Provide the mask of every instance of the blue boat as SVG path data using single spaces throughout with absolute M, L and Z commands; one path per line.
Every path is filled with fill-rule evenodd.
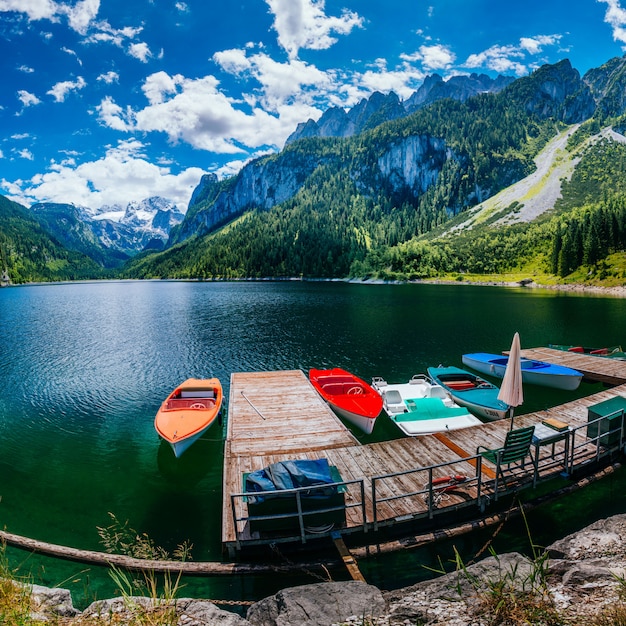
M 539 385 L 558 389 L 571 391 L 577 389 L 583 377 L 580 371 L 567 367 L 531 359 L 521 358 L 522 382 Z M 471 353 L 462 356 L 462 360 L 465 365 L 483 374 L 503 378 L 508 361 L 508 356 L 486 353 Z
M 429 367 L 427 371 L 432 380 L 444 388 L 456 403 L 467 408 L 477 416 L 489 421 L 499 420 L 507 416 L 509 406 L 497 398 L 499 391 L 498 387 L 476 375 L 454 366 L 445 367 L 441 366 L 438 367 Z

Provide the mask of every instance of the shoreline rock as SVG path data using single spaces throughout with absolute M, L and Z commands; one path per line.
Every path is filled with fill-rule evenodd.
M 319 583 L 284 589 L 251 605 L 245 618 L 233 612 L 220 609 L 210 601 L 190 598 L 178 599 L 173 605 L 158 601 L 156 606 L 150 598 L 118 598 L 94 602 L 81 613 L 73 608 L 69 591 L 32 586 L 33 617 L 53 622 L 61 617 L 68 626 L 93 623 L 92 618 L 115 616 L 117 626 L 137 623 L 133 611 L 175 611 L 178 626 L 404 626 L 418 623 L 427 626 L 463 626 L 489 623 L 489 599 L 503 584 L 509 597 L 535 595 L 538 602 L 543 602 L 547 610 L 556 612 L 565 623 L 588 623 L 602 611 L 617 606 L 626 590 L 626 514 L 620 514 L 599 521 L 548 546 L 545 555 L 534 562 L 518 553 L 491 556 L 453 572 L 395 591 L 383 591 L 374 586 L 358 581 Z

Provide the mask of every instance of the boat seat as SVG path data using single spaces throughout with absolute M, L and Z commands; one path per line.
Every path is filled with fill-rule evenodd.
M 444 388 L 438 385 L 432 385 L 430 393 L 430 397 L 443 399 L 447 398 L 447 394 Z
M 354 381 L 345 382 L 325 384 L 321 387 L 327 394 L 332 395 L 349 394 L 351 389 L 357 388 L 361 390 L 360 393 L 366 393 L 362 386 L 358 383 Z
M 214 391 L 210 389 L 206 389 L 202 390 L 181 390 L 180 397 L 183 398 L 214 398 L 215 396 Z
M 446 385 L 452 389 L 460 391 L 474 388 L 476 386 L 470 381 L 446 381 Z
M 406 412 L 406 407 L 401 395 L 397 390 L 389 390 L 383 393 L 384 404 L 386 409 L 391 413 L 396 414 L 400 414 Z
M 344 393 L 344 387 L 342 383 L 326 383 L 321 387 L 325 393 L 332 395 L 338 395 Z
M 167 401 L 166 410 L 191 409 L 189 408 L 199 409 L 203 408 L 202 405 L 207 409 L 212 408 L 215 404 L 215 400 L 212 398 L 173 398 Z
M 389 403 L 394 405 L 399 404 L 403 404 L 402 395 L 396 390 L 389 390 L 384 393 L 384 397 L 388 405 Z

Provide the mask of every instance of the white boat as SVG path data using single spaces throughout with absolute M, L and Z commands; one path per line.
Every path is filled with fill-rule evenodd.
M 522 382 L 564 390 L 576 390 L 583 379 L 583 373 L 571 368 L 559 365 L 522 357 L 521 362 Z M 462 355 L 462 362 L 467 366 L 481 373 L 499 378 L 503 378 L 508 361 L 508 356 L 486 353 L 472 353 Z
M 383 397 L 383 409 L 392 421 L 408 436 L 415 436 L 460 429 L 483 423 L 465 408 L 455 403 L 443 387 L 435 383 L 424 375 L 415 375 L 407 383 L 389 384 L 382 378 L 378 377 L 373 378 L 372 385 Z

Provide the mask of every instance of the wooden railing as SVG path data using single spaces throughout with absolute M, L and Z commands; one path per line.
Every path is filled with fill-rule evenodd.
M 376 531 L 382 526 L 412 520 L 431 519 L 454 508 L 468 508 L 474 506 L 482 513 L 491 502 L 520 488 L 535 487 L 538 481 L 552 478 L 557 475 L 568 477 L 591 462 L 596 464 L 616 453 L 623 454 L 626 443 L 625 430 L 626 415 L 623 409 L 600 417 L 575 428 L 570 428 L 559 436 L 535 441 L 530 452 L 533 458 L 525 465 L 501 469 L 512 477 L 505 482 L 494 480 L 501 468 L 496 466 L 496 473 L 483 468 L 483 457 L 479 454 L 443 463 L 350 481 L 339 481 L 333 484 L 270 492 L 231 494 L 231 508 L 238 551 L 242 544 L 252 539 L 249 532 L 251 527 L 260 524 L 271 529 L 274 523 L 279 526 L 291 521 L 293 529 L 289 536 L 280 536 L 282 541 L 298 539 L 303 543 L 313 536 L 330 535 L 332 530 L 346 533 Z M 337 513 L 343 510 L 358 509 L 360 522 L 356 524 L 352 515 L 348 527 L 311 529 L 311 516 Z M 316 491 L 322 492 L 330 487 L 350 493 L 350 499 L 339 505 L 308 508 L 302 503 Z M 250 499 L 260 496 L 280 501 L 292 501 L 292 510 L 276 513 L 250 514 Z M 380 517 L 380 510 L 390 511 L 395 508 L 412 512 L 394 518 Z M 371 514 L 367 516 L 365 494 L 368 480 L 371 494 Z M 461 492 L 464 498 L 448 503 L 445 496 Z M 460 476 L 454 471 L 463 463 L 472 470 Z M 552 444 L 552 453 L 541 456 L 541 449 Z M 404 500 L 405 506 L 393 506 Z M 452 478 L 446 483 L 442 478 Z

